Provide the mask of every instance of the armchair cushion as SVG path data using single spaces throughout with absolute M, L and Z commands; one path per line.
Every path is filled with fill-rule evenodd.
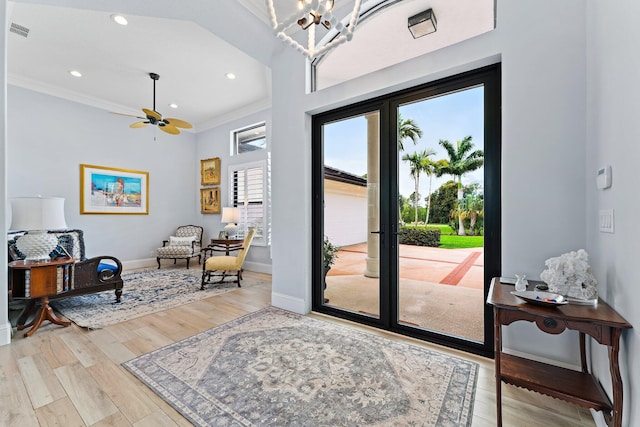
M 171 236 L 169 238 L 169 246 L 192 246 L 192 242 L 196 241 L 196 236 L 183 237 Z
M 238 260 L 238 256 L 212 256 L 207 259 L 205 265 L 205 270 L 235 270 L 239 269 Z

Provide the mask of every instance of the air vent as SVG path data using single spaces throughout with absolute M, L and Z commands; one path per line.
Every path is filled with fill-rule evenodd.
M 30 30 L 29 29 L 25 27 L 15 23 L 11 23 L 10 32 L 17 34 L 26 38 L 28 35 Z

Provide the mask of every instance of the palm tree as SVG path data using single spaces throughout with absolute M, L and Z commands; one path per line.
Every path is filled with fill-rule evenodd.
M 462 201 L 463 196 L 462 177 L 465 173 L 476 170 L 483 166 L 484 162 L 484 154 L 482 150 L 478 150 L 472 151 L 474 146 L 472 142 L 472 136 L 467 136 L 461 141 L 457 141 L 455 146 L 447 140 L 440 140 L 439 143 L 447 152 L 449 159 L 446 164 L 437 173 L 439 177 L 445 174 L 451 175 L 456 179 L 458 186 L 458 194 L 457 196 L 460 206 Z M 462 215 L 458 215 L 459 223 L 458 235 L 464 235 L 465 232 Z
M 423 136 L 423 132 L 417 124 L 413 119 L 404 119 L 399 112 L 398 115 L 398 147 L 399 151 L 404 151 L 404 147 L 403 142 L 406 139 L 410 139 L 414 144 L 417 144 L 418 140 Z
M 426 200 L 427 204 L 425 224 L 428 224 L 429 220 L 431 203 L 431 198 L 432 178 L 434 174 L 437 175 L 439 170 L 446 165 L 446 160 L 440 160 L 434 161 L 429 158 L 425 158 L 422 163 L 422 170 L 426 173 L 429 178 L 429 182 L 428 195 Z
M 414 202 L 415 216 L 415 222 L 417 225 L 418 219 L 418 211 L 419 189 L 419 178 L 420 174 L 423 170 L 423 162 L 431 156 L 436 154 L 434 150 L 428 149 L 421 152 L 414 152 L 412 155 L 406 154 L 402 157 L 402 160 L 408 162 L 410 166 L 410 176 L 414 179 L 415 185 L 415 191 L 413 195 Z

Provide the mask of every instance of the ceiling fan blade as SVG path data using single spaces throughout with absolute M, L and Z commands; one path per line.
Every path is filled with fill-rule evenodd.
M 146 114 L 147 118 L 151 119 L 152 118 L 156 120 L 161 120 L 162 118 L 161 114 L 153 110 L 152 110 L 144 108 L 141 110 Z
M 165 118 L 163 121 L 176 127 L 181 128 L 188 129 L 194 127 L 189 123 L 185 121 L 175 118 Z
M 123 113 L 114 112 L 110 112 L 110 114 L 112 114 L 124 116 L 137 118 L 142 119 L 146 119 L 146 117 L 144 117 L 136 115 L 129 114 Z
M 137 122 L 130 125 L 130 128 L 139 128 L 144 127 L 150 124 L 148 123 L 150 122 Z
M 180 134 L 180 132 L 178 128 L 170 124 L 167 124 L 159 123 L 158 126 L 161 130 L 167 133 L 174 135 Z

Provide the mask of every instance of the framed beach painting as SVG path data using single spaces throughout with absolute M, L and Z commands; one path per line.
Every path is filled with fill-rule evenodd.
M 216 157 L 217 158 L 213 158 L 201 160 L 201 185 L 220 185 L 220 158 Z
M 148 214 L 149 208 L 149 172 L 100 166 L 80 164 L 80 214 Z
M 200 194 L 201 214 L 218 214 L 221 212 L 220 195 L 220 187 L 214 187 L 212 188 L 204 188 L 200 190 Z

